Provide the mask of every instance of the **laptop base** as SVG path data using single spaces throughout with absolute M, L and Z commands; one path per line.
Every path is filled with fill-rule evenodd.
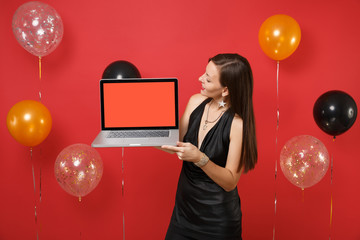
M 147 147 L 154 146 L 171 145 L 176 146 L 177 143 L 179 139 L 179 134 L 178 130 L 170 130 L 170 136 L 165 138 L 163 137 L 140 138 L 135 138 L 131 139 L 127 138 L 121 139 L 123 138 L 109 138 L 105 137 L 109 134 L 109 131 L 101 131 L 94 140 L 91 145 L 92 147 L 97 148 L 120 147 Z

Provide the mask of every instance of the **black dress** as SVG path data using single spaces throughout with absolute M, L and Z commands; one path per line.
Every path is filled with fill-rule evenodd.
M 166 236 L 165 240 L 180 240 L 184 239 L 203 240 L 209 240 L 213 239 L 222 240 L 241 240 L 241 220 L 242 216 L 240 204 L 240 200 L 237 189 L 227 192 L 218 185 L 203 172 L 202 169 L 196 166 L 191 162 L 184 161 L 180 175 L 178 184 L 174 209 Z M 205 137 L 200 147 L 200 151 L 204 152 L 214 163 L 225 168 L 229 147 L 231 126 L 234 115 L 227 110 Z M 189 142 L 198 147 L 198 135 L 201 118 L 203 114 L 205 106 L 211 99 L 207 99 L 194 110 L 190 116 L 188 130 L 182 141 Z

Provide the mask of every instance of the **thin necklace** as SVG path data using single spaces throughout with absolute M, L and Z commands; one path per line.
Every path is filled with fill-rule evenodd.
M 210 121 L 208 120 L 209 112 L 210 107 L 213 102 L 212 100 L 211 103 L 209 105 L 207 112 L 207 114 L 204 126 L 203 125 L 203 130 L 206 130 L 208 122 L 209 123 L 213 123 L 217 121 L 223 114 L 225 111 L 225 110 L 221 112 L 217 118 L 213 121 Z

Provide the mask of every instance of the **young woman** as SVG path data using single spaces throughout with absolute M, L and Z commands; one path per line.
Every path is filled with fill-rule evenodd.
M 252 96 L 253 88 L 253 80 L 251 68 L 247 60 L 238 54 L 219 54 L 209 59 L 205 73 L 198 79 L 201 83 L 201 93 L 193 95 L 190 99 L 180 122 L 180 142 L 175 146 L 162 146 L 163 150 L 175 152 L 180 160 L 183 160 L 183 166 L 180 174 L 176 197 L 175 205 L 165 240 L 195 239 L 197 240 L 218 239 L 224 240 L 231 239 L 241 240 L 242 227 L 241 222 L 242 215 L 237 185 L 241 174 L 254 168 L 257 161 L 257 148 Z

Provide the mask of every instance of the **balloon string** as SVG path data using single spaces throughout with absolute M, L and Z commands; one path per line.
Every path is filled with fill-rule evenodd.
M 304 187 L 303 189 L 302 187 L 302 201 L 304 204 L 305 196 Z
M 276 156 L 275 173 L 275 179 L 276 181 L 277 173 L 277 167 L 278 149 L 278 139 L 279 121 L 280 116 L 279 105 L 279 61 L 277 61 L 277 76 L 276 80 L 277 96 L 276 116 L 277 117 L 276 130 L 276 141 L 275 139 L 276 147 Z
M 31 147 L 30 149 L 30 153 L 32 165 L 32 170 L 33 182 L 34 192 L 34 196 L 36 196 L 36 190 L 35 177 L 34 165 L 33 160 L 33 151 Z M 35 223 L 37 223 L 37 218 L 36 203 L 36 197 L 35 198 Z
M 330 203 L 330 215 L 329 232 L 329 240 L 331 239 L 332 222 L 333 218 L 333 190 L 332 192 L 333 184 L 333 155 L 332 154 L 331 159 L 330 174 L 331 172 L 330 181 L 331 196 Z M 335 135 L 333 140 L 334 142 L 335 140 Z
M 39 76 L 40 84 L 39 95 L 39 99 L 41 103 L 41 58 L 39 55 Z
M 124 147 L 122 147 L 122 197 L 124 197 Z
M 34 206 L 34 215 L 35 219 L 36 231 L 37 239 L 39 239 L 38 231 L 37 226 L 37 214 L 36 193 L 35 175 L 35 173 L 33 159 L 33 150 L 31 146 L 30 148 L 30 159 L 32 163 L 32 174 L 33 178 L 34 194 L 34 198 L 35 196 L 34 203 L 35 201 Z
M 41 66 L 41 56 L 39 56 L 39 80 L 41 80 L 42 76 L 42 72 L 41 69 L 42 71 Z
M 273 208 L 275 208 L 274 213 L 274 219 L 273 234 L 273 240 L 275 239 L 275 227 L 276 215 L 276 211 L 277 201 L 276 190 L 275 192 L 275 202 L 274 203 L 275 207 Z
M 305 192 L 304 188 L 301 188 L 302 194 L 302 211 L 301 211 L 304 219 L 305 217 Z M 304 236 L 304 231 L 302 231 L 302 239 L 306 239 Z
M 123 211 L 123 240 L 125 240 L 125 215 Z
M 279 108 L 279 66 L 280 68 L 279 63 L 279 61 L 277 61 L 277 78 L 276 82 L 277 86 L 277 130 L 279 127 L 279 113 L 280 115 Z
M 41 182 L 42 177 L 41 166 L 40 169 L 40 176 L 39 183 L 40 181 L 39 188 L 39 199 L 41 204 L 41 196 L 42 198 L 41 189 L 41 184 L 42 180 Z
M 276 220 L 277 204 L 277 200 L 276 183 L 278 167 L 278 139 L 279 121 L 279 117 L 280 113 L 279 108 L 279 61 L 277 61 L 277 66 L 276 85 L 276 102 L 277 100 L 276 107 L 276 119 L 277 117 L 276 125 L 275 144 L 275 151 L 276 155 L 275 166 L 275 188 L 274 211 L 274 215 L 273 234 L 273 240 L 275 240 L 276 224 Z
M 122 147 L 122 195 L 124 203 L 125 203 L 124 198 L 124 147 Z M 123 215 L 122 213 L 123 220 L 122 218 L 123 226 L 123 240 L 125 240 L 125 208 L 125 204 L 123 204 Z
M 39 184 L 39 206 L 41 202 L 41 194 L 42 196 L 41 192 L 41 188 L 42 176 L 41 167 L 40 167 L 39 171 L 40 169 Z M 42 233 L 41 232 L 41 223 L 40 218 L 38 222 L 39 228 L 38 232 Z M 39 239 L 38 233 L 37 235 L 37 240 Z
M 36 192 L 35 177 L 34 171 L 33 156 L 33 151 L 31 147 L 30 148 L 30 156 L 32 164 L 32 171 L 33 181 L 34 191 L 34 195 Z
M 330 210 L 330 229 L 329 240 L 331 239 L 331 235 L 332 223 L 333 206 L 333 195 L 331 192 Z
M 331 155 L 331 163 L 330 168 L 331 172 L 329 173 L 331 173 L 330 177 L 331 183 L 330 181 L 332 187 L 333 181 L 333 155 Z M 335 142 L 335 137 L 334 135 L 333 142 Z

